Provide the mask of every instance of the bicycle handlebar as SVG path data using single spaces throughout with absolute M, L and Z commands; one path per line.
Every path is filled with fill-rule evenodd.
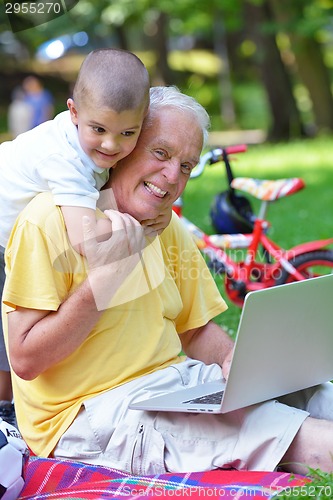
M 238 145 L 230 146 L 223 148 L 215 148 L 202 155 L 198 164 L 193 170 L 190 176 L 191 178 L 195 178 L 199 176 L 203 173 L 204 169 L 207 164 L 212 164 L 216 163 L 220 161 L 225 161 L 229 154 L 234 154 L 244 152 L 247 150 L 247 146 L 244 144 Z

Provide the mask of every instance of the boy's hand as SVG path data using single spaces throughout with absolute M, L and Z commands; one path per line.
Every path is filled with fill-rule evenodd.
M 139 257 L 145 246 L 144 230 L 137 220 L 127 214 L 123 214 L 114 210 L 105 210 L 104 212 L 112 226 L 111 236 L 104 241 L 98 241 L 96 230 L 96 222 L 86 217 L 83 218 L 84 249 L 89 269 L 93 269 L 110 264 L 116 264 L 120 265 L 125 258 L 136 255 Z
M 140 222 L 144 229 L 144 234 L 147 236 L 154 236 L 158 234 L 161 234 L 164 229 L 169 225 L 172 215 L 172 208 L 170 208 L 160 214 L 157 218 L 153 219 L 148 219 Z
M 141 290 L 138 291 L 135 287 L 133 293 L 133 282 L 128 291 L 126 290 L 127 280 L 131 273 L 136 267 L 141 259 L 141 253 L 145 245 L 144 231 L 139 222 L 129 215 L 112 210 L 107 210 L 104 212 L 108 217 L 112 224 L 112 234 L 110 238 L 105 241 L 98 242 L 96 235 L 96 223 L 87 217 L 83 217 L 84 248 L 88 266 L 88 278 L 97 309 L 101 311 L 125 302 L 115 297 L 118 291 L 122 289 L 123 291 L 120 297 L 126 296 L 126 300 L 132 300 L 140 296 Z

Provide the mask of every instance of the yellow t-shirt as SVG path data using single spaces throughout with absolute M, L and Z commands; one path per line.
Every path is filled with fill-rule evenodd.
M 61 436 L 75 418 L 84 400 L 141 376 L 181 361 L 181 344 L 178 334 L 203 325 L 227 308 L 221 297 L 200 253 L 175 214 L 169 226 L 145 248 L 141 259 L 122 287 L 109 308 L 104 311 L 91 333 L 78 349 L 61 362 L 50 368 L 33 380 L 25 381 L 13 374 L 14 399 L 20 430 L 31 449 L 40 456 L 49 456 Z M 32 200 L 19 217 L 15 225 L 6 250 L 7 278 L 3 295 L 4 313 L 19 307 L 56 311 L 60 305 L 86 278 L 85 259 L 73 250 L 69 244 L 60 208 L 55 207 L 50 193 L 42 193 Z M 6 318 L 4 320 L 5 340 L 8 334 Z

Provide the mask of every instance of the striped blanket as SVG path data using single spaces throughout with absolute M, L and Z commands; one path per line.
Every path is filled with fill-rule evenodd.
M 89 499 L 139 499 L 148 497 L 152 500 L 160 497 L 185 498 L 189 497 L 193 500 L 201 500 L 205 497 L 222 500 L 229 499 L 269 499 L 280 490 L 304 483 L 304 478 L 277 472 L 246 472 L 217 470 L 206 472 L 173 473 L 161 474 L 153 476 L 132 476 L 117 470 L 99 466 L 92 466 L 70 461 L 31 457 L 26 468 L 26 484 L 19 498 L 39 500 L 66 499 L 76 500 Z

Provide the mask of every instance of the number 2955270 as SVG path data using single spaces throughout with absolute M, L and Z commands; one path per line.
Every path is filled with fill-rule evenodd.
M 63 11 L 63 7 L 61 2 L 25 2 L 21 3 L 15 2 L 5 2 L 5 10 L 6 14 L 39 14 L 52 14 L 50 13 L 58 14 Z

